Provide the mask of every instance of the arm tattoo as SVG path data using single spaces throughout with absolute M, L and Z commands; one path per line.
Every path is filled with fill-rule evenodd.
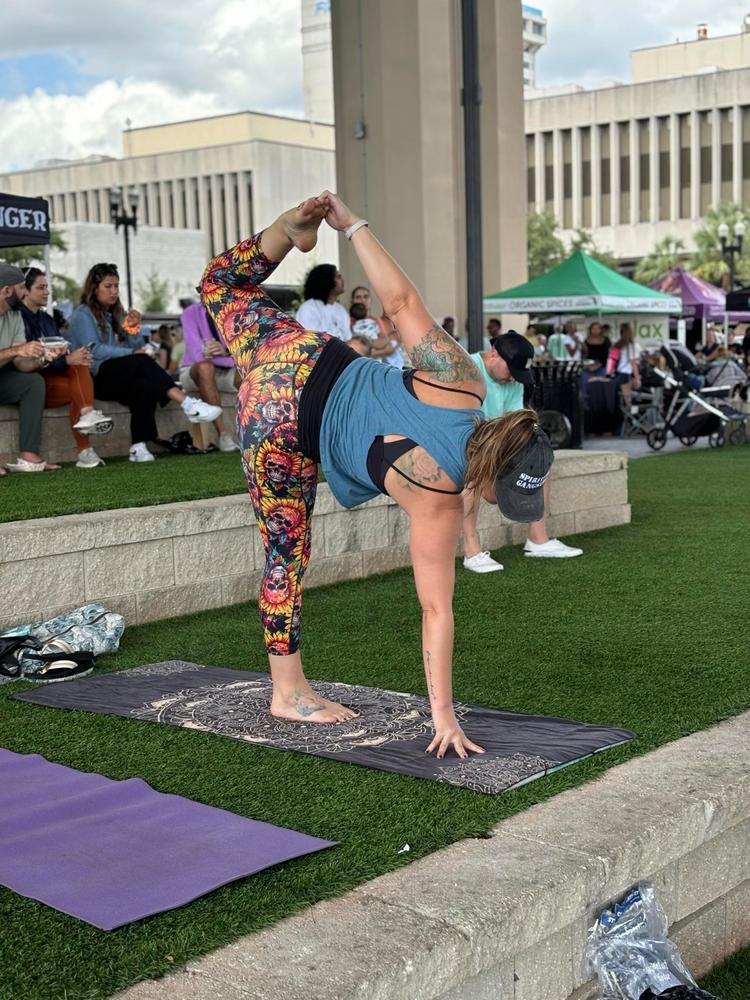
M 436 380 L 441 382 L 474 381 L 481 381 L 481 376 L 476 366 L 467 353 L 445 333 L 436 323 L 408 352 L 409 359 L 414 368 L 431 373 Z
M 432 676 L 431 665 L 431 654 L 429 650 L 425 650 L 426 670 L 430 695 L 434 703 L 435 699 L 436 701 Z

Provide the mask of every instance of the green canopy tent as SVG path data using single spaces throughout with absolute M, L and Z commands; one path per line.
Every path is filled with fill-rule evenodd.
M 523 313 L 537 315 L 545 313 L 591 315 L 616 314 L 682 314 L 682 301 L 677 297 L 665 294 L 630 280 L 602 264 L 582 251 L 578 251 L 568 259 L 545 274 L 520 285 L 484 298 L 483 310 L 486 314 Z

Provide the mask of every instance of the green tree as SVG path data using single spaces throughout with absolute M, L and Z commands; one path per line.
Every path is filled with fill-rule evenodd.
M 656 243 L 652 252 L 640 260 L 634 272 L 634 279 L 643 284 L 648 285 L 686 260 L 686 250 L 683 241 L 672 236 L 666 236 Z
M 140 298 L 142 311 L 156 313 L 165 312 L 169 299 L 169 282 L 160 279 L 157 272 L 152 269 L 148 275 L 145 282 L 138 285 L 137 291 Z
M 44 259 L 44 246 L 38 245 L 28 245 L 30 246 L 5 247 L 0 250 L 0 254 L 5 262 L 23 269 L 33 266 L 43 265 Z M 64 253 L 68 250 L 68 246 L 60 230 L 52 228 L 50 232 L 50 247 Z
M 571 241 L 569 252 L 566 257 L 571 256 L 578 251 L 582 251 L 605 266 L 614 270 L 618 270 L 618 263 L 615 257 L 607 250 L 599 248 L 591 232 L 582 228 L 577 228 L 575 234 Z
M 546 210 L 541 212 L 531 212 L 528 216 L 527 227 L 528 249 L 528 274 L 530 279 L 545 273 L 563 261 L 567 255 L 562 241 L 557 234 L 558 224 L 553 214 Z
M 18 267 L 24 270 L 32 265 L 44 269 L 44 245 L 28 245 L 16 247 L 5 247 L 0 250 L 0 255 L 5 262 Z M 67 300 L 77 302 L 80 296 L 81 289 L 75 280 L 65 275 L 52 271 L 50 279 L 52 302 Z M 60 229 L 51 228 L 50 233 L 50 248 L 63 253 L 67 252 L 68 245 Z
M 724 222 L 729 226 L 730 241 L 734 242 L 734 225 L 739 220 L 744 222 L 749 237 L 743 242 L 743 251 L 736 264 L 736 280 L 743 284 L 750 283 L 750 209 L 746 209 L 734 203 L 724 203 L 716 209 L 712 209 L 706 214 L 701 227 L 695 233 L 696 252 L 690 263 L 690 269 L 699 276 L 720 286 L 727 282 L 729 268 L 723 259 L 718 231 L 719 225 Z

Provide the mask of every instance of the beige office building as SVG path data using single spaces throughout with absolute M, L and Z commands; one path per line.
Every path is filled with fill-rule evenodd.
M 110 221 L 109 192 L 112 186 L 137 189 L 139 226 L 160 229 L 162 254 L 169 255 L 169 232 L 188 230 L 205 237 L 195 245 L 204 247 L 204 260 L 270 223 L 282 210 L 335 183 L 334 128 L 330 125 L 250 112 L 240 113 L 123 131 L 123 157 L 95 157 L 73 162 L 54 162 L 42 167 L 0 175 L 0 189 L 13 194 L 45 197 L 50 200 L 52 224 L 63 229 L 70 223 L 100 224 L 111 236 L 111 260 L 122 262 L 122 235 L 116 236 Z M 275 272 L 275 284 L 298 286 L 311 262 L 294 251 Z M 314 256 L 318 262 L 338 260 L 336 234 L 324 230 Z M 137 234 L 131 245 L 134 270 L 140 266 Z M 195 268 L 185 279 L 188 289 L 196 282 Z M 86 268 L 82 273 L 65 272 L 81 282 Z
M 711 40 L 704 36 L 690 42 L 632 52 L 633 84 L 609 84 L 591 91 L 575 86 L 528 92 L 525 104 L 527 199 L 529 210 L 551 210 L 568 238 L 580 227 L 591 230 L 599 245 L 611 250 L 622 262 L 632 262 L 651 252 L 656 242 L 669 235 L 682 240 L 690 251 L 694 248 L 693 234 L 707 212 L 723 202 L 750 203 L 750 36 L 746 33 Z

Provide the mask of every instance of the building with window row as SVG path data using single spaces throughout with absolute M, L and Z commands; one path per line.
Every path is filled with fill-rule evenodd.
M 527 203 L 530 211 L 551 210 L 568 238 L 580 227 L 591 230 L 598 244 L 612 251 L 623 262 L 633 261 L 651 252 L 656 242 L 669 235 L 682 240 L 688 249 L 694 249 L 693 234 L 709 210 L 727 202 L 750 205 L 750 66 L 725 69 L 701 68 L 698 56 L 682 53 L 681 62 L 666 59 L 658 50 L 649 50 L 650 62 L 635 52 L 640 77 L 658 72 L 660 66 L 688 65 L 693 73 L 626 84 L 610 84 L 591 90 L 573 86 L 533 92 L 525 100 Z M 733 66 L 741 50 L 733 40 Z

